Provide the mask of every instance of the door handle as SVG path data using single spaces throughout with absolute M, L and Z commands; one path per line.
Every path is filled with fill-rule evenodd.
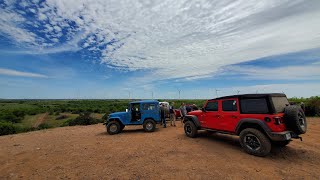
M 237 116 L 233 115 L 232 114 L 231 118 L 237 118 Z
M 212 116 L 215 117 L 220 118 L 220 115 L 214 115 L 216 116 Z

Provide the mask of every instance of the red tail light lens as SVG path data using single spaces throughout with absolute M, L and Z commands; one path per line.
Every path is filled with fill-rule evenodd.
M 281 117 L 273 117 L 274 121 L 276 125 L 281 125 L 279 124 L 283 123 L 283 121 Z

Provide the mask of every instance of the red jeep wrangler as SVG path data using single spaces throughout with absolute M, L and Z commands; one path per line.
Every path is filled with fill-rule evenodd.
M 216 132 L 236 135 L 240 136 L 240 144 L 247 153 L 258 156 L 266 156 L 270 151 L 272 145 L 281 146 L 286 146 L 294 138 L 301 138 L 298 135 L 306 133 L 307 125 L 304 111 L 298 106 L 290 105 L 285 94 L 279 94 L 273 93 L 271 94 L 250 94 L 229 96 L 208 100 L 202 109 L 188 113 L 184 120 L 184 128 L 185 134 L 189 137 L 196 137 L 198 130 L 206 130 L 210 132 Z

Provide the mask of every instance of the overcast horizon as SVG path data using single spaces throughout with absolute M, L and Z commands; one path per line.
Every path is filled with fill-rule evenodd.
M 320 1 L 316 0 L 263 0 L 259 1 L 231 0 L 218 1 L 210 0 L 189 1 L 185 0 L 170 1 L 166 0 L 141 1 L 117 0 L 28 0 L 24 1 L 0 0 L 0 98 L 9 99 L 166 99 L 209 99 L 219 96 L 254 93 L 284 93 L 289 97 L 301 97 L 320 96 Z

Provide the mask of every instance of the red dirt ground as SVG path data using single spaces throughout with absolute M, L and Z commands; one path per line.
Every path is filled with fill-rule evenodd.
M 80 179 L 167 179 L 244 179 L 303 179 L 320 179 L 320 118 L 308 118 L 309 127 L 307 134 L 303 135 L 303 141 L 295 140 L 286 147 L 281 149 L 273 149 L 269 156 L 262 158 L 246 154 L 242 149 L 236 136 L 217 134 L 209 136 L 203 133 L 199 137 L 192 139 L 185 136 L 180 122 L 176 127 L 169 127 L 165 129 L 158 126 L 156 132 L 150 133 L 145 133 L 140 126 L 134 127 L 126 127 L 123 133 L 111 136 L 107 134 L 105 128 L 102 124 L 87 126 L 65 127 L 0 137 L 0 179 Z

